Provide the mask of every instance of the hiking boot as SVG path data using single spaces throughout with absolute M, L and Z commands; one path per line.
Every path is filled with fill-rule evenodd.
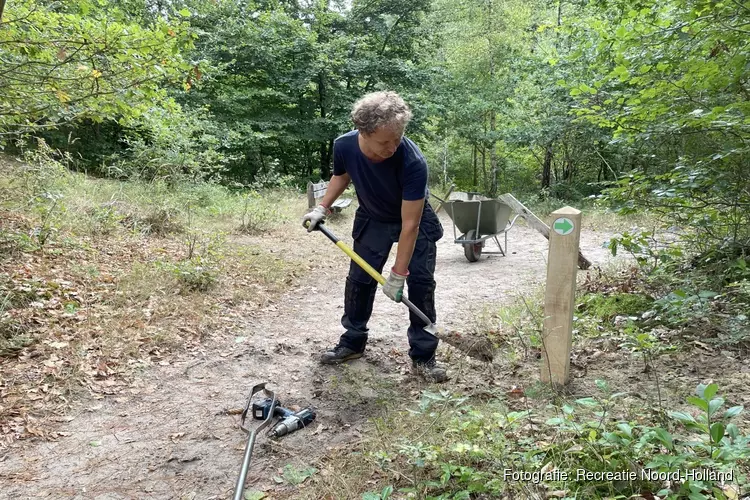
M 433 357 L 430 361 L 422 362 L 412 361 L 412 369 L 419 375 L 429 381 L 439 383 L 447 381 L 448 377 L 445 369 L 439 366 Z
M 364 352 L 358 352 L 343 346 L 338 345 L 333 348 L 323 353 L 320 358 L 320 363 L 325 364 L 337 364 L 362 357 Z

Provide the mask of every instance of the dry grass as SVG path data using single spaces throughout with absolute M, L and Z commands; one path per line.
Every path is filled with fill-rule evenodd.
M 237 231 L 243 217 L 259 227 L 268 227 L 271 233 L 301 211 L 304 197 L 290 192 L 273 193 L 265 197 L 244 197 L 214 186 L 187 186 L 174 190 L 158 184 L 132 184 L 89 178 L 66 171 L 44 156 L 31 165 L 1 158 L 0 172 L 0 318 L 0 447 L 29 436 L 55 437 L 44 423 L 60 418 L 80 398 L 119 394 L 138 372 L 155 363 L 168 362 L 173 356 L 192 347 L 230 335 L 221 319 L 230 308 L 239 314 L 265 305 L 310 270 L 312 263 L 268 251 L 262 232 L 251 241 Z

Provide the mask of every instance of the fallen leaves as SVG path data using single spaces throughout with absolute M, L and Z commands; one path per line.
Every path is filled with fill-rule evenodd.
M 19 210 L 0 209 L 0 230 L 14 238 L 0 238 L 0 396 L 0 450 L 25 437 L 53 439 L 60 435 L 45 431 L 45 424 L 60 424 L 74 396 L 87 391 L 94 399 L 145 394 L 153 389 L 133 383 L 144 369 L 156 365 L 172 369 L 176 353 L 195 348 L 212 336 L 230 334 L 240 345 L 248 342 L 243 330 L 248 319 L 262 309 L 277 310 L 274 299 L 306 271 L 280 258 L 270 257 L 264 248 L 232 240 L 223 249 L 222 287 L 209 293 L 181 293 L 177 277 L 161 264 L 171 264 L 184 258 L 184 242 L 180 235 L 153 238 L 134 231 L 125 224 L 104 235 L 62 229 L 39 250 L 32 244 L 23 244 L 38 224 L 34 216 Z M 127 214 L 135 216 L 139 207 L 126 206 Z M 234 349 L 220 353 L 224 357 L 234 355 Z M 98 78 L 89 66 L 83 69 Z M 71 196 L 71 208 L 78 200 Z M 62 49 L 57 57 L 66 56 Z
M 153 343 L 155 326 L 148 323 L 161 313 L 159 302 L 151 301 L 144 307 L 136 300 L 130 301 L 117 295 L 120 279 L 132 273 L 133 266 L 147 259 L 148 247 L 138 240 L 123 241 L 102 239 L 79 246 L 75 244 L 58 247 L 44 254 L 22 253 L 12 260 L 0 261 L 0 298 L 3 302 L 0 317 L 16 326 L 9 333 L 20 339 L 13 344 L 0 344 L 0 423 L 0 448 L 19 438 L 30 437 L 53 439 L 56 435 L 44 430 L 44 424 L 29 423 L 31 414 L 50 415 L 50 420 L 64 411 L 69 403 L 65 395 L 72 386 L 86 387 L 94 396 L 115 395 L 126 389 L 133 369 L 154 362 L 140 348 Z M 198 325 L 200 308 L 183 306 L 196 313 L 168 319 L 166 323 L 198 333 L 198 326 L 187 324 L 191 320 Z M 98 257 L 105 253 L 109 256 L 104 263 Z M 174 297 L 162 296 L 164 302 L 172 301 Z M 172 309 L 182 306 L 170 304 Z

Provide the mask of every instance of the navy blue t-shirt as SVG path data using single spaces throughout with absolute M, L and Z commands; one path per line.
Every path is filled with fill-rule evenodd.
M 333 175 L 349 174 L 356 191 L 360 207 L 368 215 L 374 219 L 384 222 L 401 222 L 401 200 L 413 201 L 428 197 L 427 180 L 427 164 L 423 155 L 415 143 L 404 136 L 396 151 L 391 157 L 381 162 L 373 162 L 363 154 L 359 147 L 357 129 L 338 137 L 334 142 L 333 161 Z

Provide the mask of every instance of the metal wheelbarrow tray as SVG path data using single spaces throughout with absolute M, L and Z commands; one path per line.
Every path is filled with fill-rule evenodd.
M 507 247 L 507 233 L 512 227 L 519 215 L 517 215 L 510 221 L 512 210 L 508 205 L 497 199 L 481 199 L 455 200 L 445 201 L 443 207 L 453 222 L 454 230 L 454 242 L 463 246 L 465 255 L 469 263 L 478 261 L 487 240 L 491 238 L 496 242 L 499 248 L 499 252 L 490 252 L 484 251 L 485 254 L 497 254 L 506 255 Z M 504 248 L 496 237 L 503 234 L 505 238 Z M 462 235 L 457 237 L 457 230 Z

